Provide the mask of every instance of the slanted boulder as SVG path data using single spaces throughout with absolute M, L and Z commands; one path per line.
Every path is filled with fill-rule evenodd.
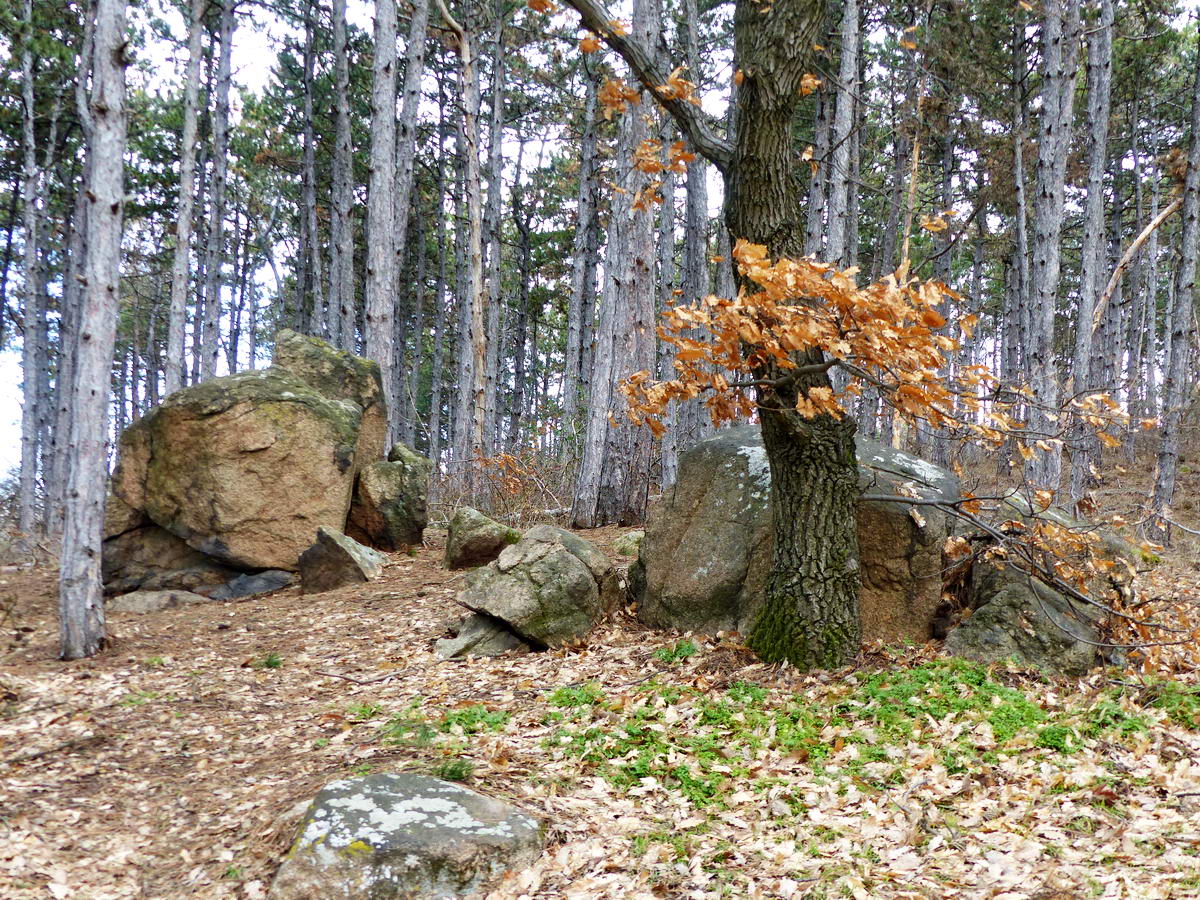
M 387 433 L 386 412 L 380 368 L 376 362 L 334 348 L 324 341 L 286 329 L 276 333 L 272 364 L 304 382 L 319 394 L 332 400 L 352 403 L 362 411 L 355 453 L 355 465 L 361 467 L 383 459 Z
M 459 785 L 422 775 L 399 773 L 370 775 L 331 782 L 320 791 L 302 821 L 300 833 L 271 885 L 270 900 L 312 900 L 316 898 L 455 898 L 481 895 L 503 874 L 532 864 L 539 857 L 545 840 L 541 823 L 517 808 Z
M 512 650 L 528 651 L 532 648 L 509 628 L 505 623 L 491 616 L 480 613 L 475 613 L 461 621 L 453 630 L 453 636 L 436 641 L 434 650 L 438 658 L 447 659 L 469 656 L 497 656 Z
M 312 534 L 322 525 L 340 529 L 344 525 L 353 487 L 361 410 L 352 403 L 327 398 L 284 370 L 270 368 L 213 379 L 175 393 L 121 436 L 121 457 L 132 462 L 111 485 L 116 498 L 205 555 L 240 569 L 296 569 L 298 555 L 311 543 Z
M 209 598 L 196 593 L 182 590 L 144 590 L 127 593 L 110 599 L 105 603 L 108 612 L 122 612 L 142 614 L 155 612 L 187 605 L 208 602 Z
M 605 556 L 588 542 L 564 530 L 541 524 L 529 530 L 520 541 L 504 549 L 495 561 L 470 573 L 457 600 L 463 606 L 501 621 L 527 643 L 538 648 L 558 646 L 587 634 L 620 596 L 616 572 Z
M 485 565 L 498 557 L 504 548 L 520 540 L 521 532 L 493 520 L 472 507 L 460 507 L 449 522 L 444 562 L 447 568 L 456 569 Z
M 384 555 L 353 540 L 335 529 L 324 526 L 318 529 L 316 541 L 299 556 L 299 565 L 302 594 L 319 593 L 354 584 L 366 583 L 379 577 L 387 560 Z
M 427 498 L 429 478 L 432 471 L 432 461 L 398 444 L 389 455 L 389 460 L 367 464 L 359 471 L 346 528 L 347 534 L 359 541 L 382 550 L 392 551 L 420 544 L 427 521 Z
M 638 617 L 649 626 L 713 633 L 724 629 L 749 633 L 761 607 L 772 560 L 771 475 L 759 428 L 741 426 L 723 430 L 680 455 L 678 478 L 652 507 L 637 562 L 629 577 L 639 603 Z M 864 638 L 892 642 L 929 640 L 941 597 L 941 553 L 950 528 L 946 515 L 933 507 L 864 498 L 858 506 L 861 581 L 860 604 Z M 865 495 L 955 499 L 960 493 L 954 474 L 912 456 L 874 442 L 859 440 L 860 486 Z

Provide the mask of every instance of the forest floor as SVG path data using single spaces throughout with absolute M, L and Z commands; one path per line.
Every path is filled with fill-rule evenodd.
M 987 669 L 942 658 L 936 646 L 896 650 L 868 647 L 852 668 L 808 676 L 756 662 L 734 637 L 697 638 L 647 631 L 625 610 L 574 648 L 524 656 L 444 662 L 435 657 L 432 644 L 462 613 L 452 600 L 463 576 L 440 566 L 444 533 L 431 529 L 427 545 L 413 555 L 395 554 L 381 581 L 305 598 L 294 588 L 261 598 L 110 618 L 114 644 L 95 660 L 57 662 L 52 571 L 0 570 L 0 609 L 12 607 L 0 640 L 0 895 L 9 898 L 264 897 L 308 800 L 325 782 L 356 773 L 408 770 L 440 774 L 520 805 L 548 822 L 548 848 L 538 863 L 499 886 L 491 898 L 822 897 L 1037 898 L 1200 897 L 1200 688 L 1195 673 L 1139 674 L 1109 670 L 1079 681 L 1052 681 L 1004 666 Z M 1197 604 L 1194 557 L 1170 559 L 1147 579 L 1148 592 L 1173 603 Z M 581 532 L 607 550 L 620 530 Z

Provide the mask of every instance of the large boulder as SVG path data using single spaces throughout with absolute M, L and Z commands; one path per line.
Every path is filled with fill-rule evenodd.
M 427 523 L 427 498 L 429 478 L 432 471 L 432 461 L 406 448 L 398 446 L 392 449 L 388 461 L 368 463 L 359 471 L 346 529 L 347 534 L 359 541 L 383 550 L 392 551 L 421 543 L 423 531 Z
M 175 393 L 121 436 L 121 467 L 112 487 L 121 521 L 110 522 L 110 531 L 140 514 L 207 556 L 242 569 L 296 569 L 298 557 L 321 525 L 342 529 L 350 503 L 362 411 L 356 404 L 326 397 L 295 376 L 275 367 L 213 379 Z
M 723 430 L 680 455 L 678 478 L 652 507 L 637 563 L 631 575 L 642 621 L 651 626 L 710 632 L 733 629 L 748 634 L 761 607 L 772 558 L 771 474 L 758 427 L 741 426 Z M 946 515 L 933 507 L 866 498 L 857 505 L 862 585 L 860 600 L 864 638 L 892 642 L 929 640 L 941 597 L 941 554 L 950 527 Z M 860 485 L 864 495 L 905 496 L 951 499 L 960 495 L 954 474 L 912 456 L 873 442 L 859 440 Z
M 362 545 L 337 530 L 322 526 L 318 531 L 316 541 L 298 557 L 302 593 L 307 594 L 324 592 L 351 585 L 364 583 L 379 577 L 387 560 L 383 554 Z
M 456 569 L 485 565 L 498 557 L 504 548 L 520 540 L 522 534 L 517 530 L 495 521 L 472 507 L 459 507 L 449 523 L 444 561 L 447 568 Z
M 470 573 L 456 601 L 463 606 L 501 621 L 524 641 L 535 647 L 555 647 L 586 635 L 620 597 L 616 572 L 606 557 L 587 541 L 562 529 L 540 524 L 529 530 L 520 541 L 504 549 L 495 561 Z
M 334 348 L 324 341 L 285 329 L 276 334 L 272 365 L 298 378 L 319 394 L 329 399 L 353 403 L 362 411 L 354 463 L 359 467 L 382 460 L 386 444 L 387 418 L 379 363 Z
M 299 835 L 274 879 L 269 896 L 273 900 L 311 900 L 318 898 L 452 898 L 479 896 L 504 873 L 529 865 L 539 857 L 545 838 L 539 821 L 509 805 L 456 784 L 412 773 L 370 775 L 332 782 L 321 790 L 304 816 Z

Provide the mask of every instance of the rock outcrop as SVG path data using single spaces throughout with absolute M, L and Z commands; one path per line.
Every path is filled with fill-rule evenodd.
M 520 541 L 504 549 L 495 561 L 471 572 L 456 602 L 501 624 L 534 649 L 558 646 L 586 635 L 619 600 L 621 591 L 617 573 L 607 557 L 587 541 L 563 529 L 540 524 L 530 529 Z M 451 654 L 449 645 L 443 645 L 442 655 L 485 655 L 484 650 L 502 652 L 494 634 L 483 642 L 466 642 L 458 652 Z M 468 620 L 459 629 L 469 635 L 481 632 L 488 623 Z
M 521 532 L 493 520 L 470 506 L 457 509 L 449 524 L 444 563 L 450 570 L 484 565 L 496 559 L 504 549 L 520 540 Z
M 121 589 L 153 583 L 173 587 L 213 588 L 241 572 L 268 569 L 296 571 L 299 558 L 321 526 L 343 530 L 359 470 L 382 456 L 386 421 L 378 365 L 333 349 L 323 342 L 284 331 L 277 336 L 275 366 L 213 379 L 177 392 L 121 434 L 119 464 L 112 480 L 105 533 L 104 562 L 106 582 Z M 197 583 L 197 571 L 216 566 L 206 584 Z
M 432 461 L 403 446 L 397 445 L 390 451 L 388 460 L 367 464 L 359 471 L 345 532 L 355 539 L 378 549 L 392 551 L 420 544 L 427 521 L 427 498 L 429 477 L 432 471 Z
M 773 542 L 770 501 L 770 470 L 758 427 L 742 426 L 723 430 L 681 455 L 678 478 L 653 506 L 631 582 L 635 585 L 641 620 L 650 626 L 710 632 L 733 629 L 747 634 L 759 610 L 771 562 Z M 950 528 L 945 514 L 932 507 L 865 499 L 858 506 L 862 590 L 860 596 L 864 639 L 927 641 L 941 600 L 941 555 Z M 925 499 L 958 497 L 958 479 L 948 471 L 891 448 L 859 440 L 860 480 L 863 494 L 893 496 L 908 492 Z
M 307 594 L 325 592 L 349 585 L 365 583 L 379 577 L 386 562 L 385 556 L 333 529 L 323 526 L 318 530 L 316 541 L 299 556 L 299 567 L 302 593 Z
M 300 833 L 272 884 L 269 900 L 313 900 L 317 898 L 454 898 L 480 896 L 504 873 L 532 864 L 541 853 L 545 837 L 540 822 L 514 807 L 461 786 L 426 776 L 403 773 L 371 775 L 332 782 L 320 791 L 303 819 Z

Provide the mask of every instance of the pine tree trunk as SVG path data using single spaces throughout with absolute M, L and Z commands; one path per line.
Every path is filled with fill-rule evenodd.
M 196 189 L 196 164 L 198 121 L 198 102 L 204 21 L 210 0 L 190 0 L 191 19 L 189 25 L 188 58 L 184 88 L 183 124 L 179 168 L 179 196 L 175 221 L 176 239 L 173 260 L 165 368 L 165 390 L 168 395 L 182 388 L 187 303 L 189 286 L 191 239 Z
M 390 395 L 390 374 L 394 358 L 393 331 L 393 308 L 396 279 L 395 228 L 395 143 L 396 47 L 397 25 L 395 0 L 375 0 L 373 80 L 371 114 L 371 136 L 367 220 L 367 247 L 365 293 L 365 355 L 380 364 L 389 419 L 396 399 Z
M 305 281 L 307 288 L 304 299 L 304 308 L 308 313 L 305 332 L 321 337 L 329 337 L 328 313 L 323 292 L 323 266 L 317 212 L 317 197 L 313 97 L 316 55 L 314 46 L 316 25 L 313 19 L 313 8 L 310 4 L 305 11 L 305 39 L 303 59 L 303 93 L 302 210 L 307 238 L 307 253 L 301 264 L 306 272 Z
M 74 463 L 70 471 L 60 563 L 60 631 L 62 659 L 74 659 L 94 655 L 105 642 L 105 623 L 100 567 L 101 544 L 107 471 L 105 413 L 117 318 L 122 217 L 124 207 L 123 158 L 125 143 L 125 72 L 127 39 L 124 0 L 98 0 L 96 8 L 95 45 L 91 107 L 92 131 L 91 169 L 88 192 L 88 251 L 85 273 L 87 289 L 80 325 L 76 406 L 72 420 L 71 450 Z
M 503 39 L 504 10 L 502 0 L 497 0 L 492 44 L 491 103 L 489 133 L 486 224 L 484 230 L 487 241 L 487 286 L 486 331 L 491 338 L 487 343 L 484 376 L 484 420 L 483 451 L 485 456 L 494 455 L 498 450 L 497 429 L 497 405 L 501 324 L 501 212 L 504 162 L 503 139 L 504 88 Z
M 232 42 L 236 20 L 233 3 L 226 3 L 221 12 L 219 23 L 220 53 L 218 64 L 213 120 L 213 169 L 209 208 L 209 221 L 204 279 L 204 316 L 201 337 L 201 380 L 215 378 L 220 352 L 220 317 L 223 280 L 225 224 L 229 137 L 229 98 L 231 86 Z
M 332 177 L 330 235 L 329 325 L 331 341 L 340 349 L 352 351 L 356 348 L 354 327 L 355 288 L 354 269 L 353 156 L 349 98 L 349 63 L 347 41 L 346 0 L 333 0 L 332 34 L 334 57 L 334 89 L 336 116 Z
M 1186 391 L 1193 380 L 1189 378 L 1189 359 L 1196 333 L 1195 324 L 1197 245 L 1200 240 L 1200 54 L 1197 58 L 1191 110 L 1191 132 L 1183 197 L 1179 263 L 1175 273 L 1170 349 L 1166 362 L 1163 389 L 1162 423 L 1150 507 L 1153 518 L 1148 530 L 1155 539 L 1165 543 L 1170 535 L 1169 526 L 1163 521 L 1174 495 L 1180 455 L 1179 434 Z
M 850 195 L 853 189 L 850 179 L 851 138 L 858 85 L 860 25 L 859 21 L 858 0 L 845 0 L 842 4 L 841 51 L 835 109 L 832 125 L 832 142 L 828 178 L 828 222 L 825 261 L 841 267 L 848 265 L 846 258 L 848 244 Z
M 1061 235 L 1064 215 L 1066 168 L 1071 134 L 1079 23 L 1079 0 L 1045 0 L 1042 33 L 1042 101 L 1034 210 L 1033 258 L 1029 297 L 1033 310 L 1029 365 L 1034 399 L 1029 417 L 1032 441 L 1054 437 L 1058 431 L 1059 384 L 1054 351 L 1055 317 L 1061 266 Z M 1053 443 L 1049 451 L 1036 451 L 1026 467 L 1027 479 L 1036 486 L 1058 489 L 1061 469 L 1061 446 Z

